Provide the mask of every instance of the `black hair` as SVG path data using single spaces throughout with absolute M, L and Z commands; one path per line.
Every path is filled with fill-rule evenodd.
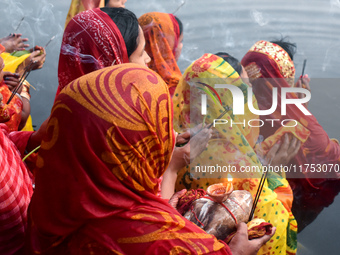
M 294 43 L 289 42 L 287 37 L 285 37 L 278 40 L 274 40 L 270 42 L 278 45 L 282 48 L 287 52 L 291 59 L 292 61 L 293 59 L 293 57 L 296 52 L 296 48 L 297 48 L 296 44 Z
M 105 6 L 111 1 L 109 0 L 105 0 Z
M 238 59 L 235 58 L 227 53 L 223 52 L 219 52 L 215 54 L 213 54 L 222 58 L 231 65 L 238 74 L 241 75 L 242 71 L 242 66 Z
M 127 50 L 128 55 L 130 58 L 130 56 L 136 49 L 138 45 L 139 27 L 138 20 L 135 14 L 128 10 L 124 8 L 115 8 L 105 7 L 100 9 L 102 11 L 109 15 L 120 31 L 125 43 Z
M 180 32 L 180 35 L 182 35 L 183 31 L 183 25 L 180 19 L 176 16 L 175 17 L 175 18 L 178 24 Z

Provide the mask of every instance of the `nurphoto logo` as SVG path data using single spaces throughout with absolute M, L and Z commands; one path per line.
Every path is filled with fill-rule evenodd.
M 302 88 L 289 87 L 281 88 L 281 115 L 285 116 L 287 112 L 287 105 L 294 105 L 305 115 L 312 115 L 306 108 L 303 104 L 309 102 L 311 98 L 311 94 L 309 90 Z M 233 115 L 244 115 L 245 110 L 244 107 L 244 95 L 243 91 L 239 88 L 235 86 L 227 84 L 216 84 L 215 87 L 216 89 L 220 88 L 224 89 L 228 89 L 231 93 L 233 98 L 232 110 Z M 275 112 L 277 108 L 278 104 L 278 89 L 274 87 L 272 91 L 272 104 L 270 108 L 263 110 L 255 109 L 252 98 L 253 94 L 252 87 L 247 87 L 248 95 L 247 101 L 249 110 L 254 114 L 262 116 L 269 115 Z M 259 119 L 255 119 L 253 120 L 248 120 L 248 126 L 253 127 L 261 127 L 264 125 L 264 121 L 270 122 L 273 128 L 275 121 L 280 121 L 279 119 L 267 119 L 263 120 Z M 207 94 L 201 94 L 201 114 L 206 116 L 207 112 Z M 297 121 L 292 119 L 281 120 L 281 124 L 283 126 L 292 127 L 297 125 Z M 303 98 L 287 98 L 288 93 L 301 93 L 306 96 Z M 213 126 L 220 124 L 228 124 L 228 120 L 224 119 L 214 119 Z M 240 122 L 234 122 L 230 119 L 230 126 L 240 124 L 246 127 L 246 121 Z M 285 124 L 289 123 L 289 125 Z

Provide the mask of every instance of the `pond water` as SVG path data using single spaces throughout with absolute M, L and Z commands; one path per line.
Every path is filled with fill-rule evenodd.
M 218 0 L 205 1 L 201 0 L 187 0 L 175 14 L 182 20 L 184 27 L 184 45 L 179 64 L 182 71 L 193 61 L 205 53 L 215 53 L 219 51 L 225 51 L 240 59 L 256 41 L 277 39 L 283 36 L 289 36 L 291 42 L 295 42 L 298 47 L 294 60 L 297 72 L 297 78 L 301 74 L 303 60 L 307 59 L 306 73 L 311 77 L 312 98 L 309 107 L 320 123 L 332 138 L 340 138 L 340 122 L 338 117 L 340 110 L 339 98 L 340 94 L 339 82 L 340 74 L 340 0 L 278 0 L 274 1 L 264 0 L 240 0 L 236 1 Z M 49 115 L 53 102 L 58 83 L 57 78 L 58 59 L 65 19 L 71 1 L 33 0 L 29 1 L 7 0 L 0 0 L 1 6 L 0 12 L 1 22 L 0 37 L 6 36 L 17 28 L 20 20 L 25 17 L 17 31 L 30 39 L 30 44 L 44 46 L 52 36 L 56 36 L 47 49 L 47 59 L 43 69 L 31 73 L 28 79 L 36 89 L 32 94 L 32 112 L 33 122 L 38 128 Z M 339 254 L 340 244 L 338 240 L 338 232 L 340 225 L 336 215 L 340 208 L 340 199 L 338 196 L 332 205 L 322 211 L 315 221 L 303 230 L 298 236 L 299 246 L 298 255 L 317 254 Z M 179 0 L 163 1 L 151 0 L 147 1 L 128 0 L 125 7 L 136 13 L 137 17 L 148 11 L 173 12 L 183 3 Z

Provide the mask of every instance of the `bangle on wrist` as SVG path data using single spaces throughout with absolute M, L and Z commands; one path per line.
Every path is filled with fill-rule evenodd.
M 22 96 L 18 93 L 16 93 L 16 97 L 17 95 L 18 97 L 22 102 Z
M 22 98 L 26 98 L 29 102 L 31 97 L 29 93 L 25 92 L 21 92 L 21 94 L 20 94 Z

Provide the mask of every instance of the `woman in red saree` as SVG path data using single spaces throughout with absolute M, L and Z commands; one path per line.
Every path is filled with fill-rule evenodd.
M 121 8 L 106 8 L 98 9 L 98 8 L 80 13 L 73 18 L 65 29 L 62 42 L 59 60 L 58 74 L 59 84 L 56 96 L 68 84 L 75 79 L 83 75 L 100 69 L 108 66 L 131 62 L 137 63 L 136 57 L 141 58 L 137 60 L 145 65 L 149 60 L 149 56 L 145 53 L 143 42 L 145 43 L 144 36 L 138 24 L 137 18 L 131 11 Z
M 28 141 L 32 132 L 10 132 L 8 127 L 4 124 L 0 122 L 0 167 L 1 171 L 0 184 L 0 254 L 23 254 L 22 249 L 24 245 L 25 235 L 27 228 L 27 210 L 33 191 L 32 186 L 32 182 L 26 167 L 21 159 L 21 155 L 23 155 Z
M 330 205 L 340 190 L 340 182 L 336 179 L 331 179 L 339 177 L 334 173 L 313 173 L 306 168 L 312 164 L 318 165 L 329 164 L 338 165 L 340 160 L 340 147 L 338 142 L 329 138 L 327 134 L 313 115 L 305 115 L 293 105 L 287 105 L 287 115 L 281 115 L 281 89 L 286 88 L 293 87 L 295 72 L 294 63 L 286 51 L 277 44 L 265 41 L 260 41 L 253 45 L 241 62 L 247 71 L 249 77 L 252 84 L 254 93 L 257 99 L 259 109 L 263 110 L 271 108 L 272 100 L 272 88 L 279 88 L 278 93 L 278 102 L 276 111 L 270 115 L 262 116 L 263 119 L 277 119 L 281 121 L 273 121 L 273 127 L 269 126 L 261 127 L 260 132 L 264 139 L 274 133 L 280 126 L 280 122 L 285 119 L 292 119 L 301 123 L 310 133 L 308 140 L 302 146 L 298 153 L 290 163 L 297 168 L 297 172 L 286 176 L 294 192 L 294 201 L 292 211 L 298 222 L 299 232 L 312 221 L 316 218 L 323 208 Z M 292 99 L 297 99 L 299 95 L 292 93 L 285 98 Z
M 177 61 L 181 53 L 183 37 L 183 28 L 182 24 L 177 17 L 172 14 L 156 12 L 151 12 L 143 15 L 138 19 L 143 30 L 146 41 L 145 50 L 151 58 L 151 60 L 148 66 L 160 75 L 168 85 L 171 96 L 172 96 L 181 77 L 181 73 L 177 63 Z
M 205 254 L 215 252 L 219 254 L 230 254 L 230 249 L 226 245 L 185 219 L 163 199 L 157 197 L 158 180 L 168 166 L 174 146 L 175 139 L 172 122 L 172 102 L 166 85 L 162 79 L 151 70 L 136 64 L 123 64 L 93 72 L 74 81 L 62 91 L 56 100 L 38 158 L 37 167 L 36 188 L 29 211 L 30 223 L 29 245 L 31 254 L 198 254 Z M 69 128 L 78 126 L 82 129 Z
M 28 172 L 24 164 L 21 159 L 21 155 L 23 155 L 28 142 L 31 136 L 32 132 L 11 132 L 10 128 L 5 123 L 12 120 L 12 116 L 16 114 L 13 104 L 5 105 L 7 97 L 0 93 L 0 254 L 22 254 L 22 249 L 24 244 L 25 234 L 27 227 L 27 210 L 33 190 L 32 189 L 32 183 Z M 2 83 L 2 74 L 3 61 L 0 56 L 0 80 Z M 5 49 L 0 43 L 0 53 Z M 7 85 L 2 85 L 7 87 Z

